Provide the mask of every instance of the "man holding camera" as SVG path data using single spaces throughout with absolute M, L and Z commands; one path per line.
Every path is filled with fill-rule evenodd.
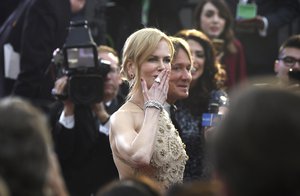
M 57 123 L 53 131 L 54 140 L 56 149 L 66 184 L 72 196 L 89 196 L 97 191 L 99 187 L 116 178 L 118 178 L 118 174 L 113 161 L 108 136 L 108 132 L 110 123 L 109 120 L 110 115 L 118 109 L 123 103 L 125 99 L 126 93 L 122 94 L 123 91 L 120 87 L 122 83 L 120 73 L 119 60 L 117 54 L 114 49 L 106 46 L 100 46 L 98 49 L 98 57 L 109 62 L 110 62 L 110 69 L 104 82 L 103 93 L 103 97 L 102 102 L 88 105 L 74 104 L 70 98 L 63 101 L 63 110 Z M 55 82 L 55 88 L 56 94 L 63 94 L 65 88 L 68 82 L 68 77 L 64 76 Z

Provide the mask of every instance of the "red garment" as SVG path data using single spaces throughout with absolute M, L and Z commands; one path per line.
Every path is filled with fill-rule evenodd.
M 246 79 L 247 77 L 247 72 L 245 56 L 244 49 L 240 41 L 236 39 L 235 39 L 233 43 L 238 51 L 235 53 L 228 53 L 230 52 L 225 53 L 222 60 L 222 65 L 226 67 L 225 68 L 227 73 L 227 80 L 226 85 L 229 89 L 230 88 L 236 85 L 241 81 Z

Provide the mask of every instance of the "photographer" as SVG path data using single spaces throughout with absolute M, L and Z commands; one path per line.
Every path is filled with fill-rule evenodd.
M 105 46 L 100 46 L 98 49 L 98 57 L 102 59 L 110 62 L 110 70 L 104 82 L 103 93 L 103 97 L 102 102 L 88 105 L 80 104 L 74 104 L 70 98 L 63 101 L 63 110 L 53 132 L 56 149 L 66 183 L 71 195 L 88 196 L 96 192 L 99 187 L 118 177 L 118 173 L 113 162 L 108 136 L 108 132 L 110 124 L 109 119 L 110 115 L 114 112 L 123 104 L 125 97 L 120 88 L 122 82 L 119 70 L 119 60 L 117 54 L 112 48 Z M 57 94 L 63 94 L 68 82 L 68 77 L 64 76 L 57 80 L 54 88 Z

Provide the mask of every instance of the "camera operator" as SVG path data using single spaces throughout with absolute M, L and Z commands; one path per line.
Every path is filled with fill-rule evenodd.
M 97 191 L 99 187 L 116 178 L 118 178 L 118 174 L 113 161 L 108 137 L 108 133 L 110 124 L 109 119 L 110 115 L 118 109 L 124 102 L 127 90 L 121 89 L 122 79 L 121 81 L 119 62 L 118 56 L 114 49 L 107 46 L 101 46 L 97 48 L 98 52 L 98 57 L 102 59 L 110 62 L 110 70 L 105 79 L 103 91 L 104 91 L 103 100 L 99 103 L 87 105 L 74 104 L 69 98 L 63 101 L 63 110 L 53 132 L 56 149 L 66 183 L 70 193 L 73 196 L 89 196 Z M 68 81 L 68 76 L 64 76 L 57 80 L 54 88 L 57 94 L 63 94 Z

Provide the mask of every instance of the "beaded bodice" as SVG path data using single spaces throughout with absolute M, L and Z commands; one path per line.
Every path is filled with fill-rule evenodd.
M 186 162 L 188 159 L 185 149 L 185 145 L 182 141 L 177 130 L 176 130 L 169 117 L 168 113 L 164 110 L 162 110 L 159 120 L 159 128 L 156 139 L 155 144 L 154 152 L 150 164 L 155 168 L 155 173 L 153 177 L 166 188 L 170 187 L 170 185 L 178 183 L 182 183 L 183 179 L 183 175 L 185 167 Z

